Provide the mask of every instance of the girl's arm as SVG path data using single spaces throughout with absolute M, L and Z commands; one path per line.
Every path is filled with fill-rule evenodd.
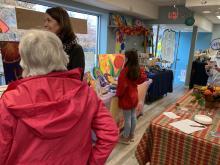
M 148 80 L 147 76 L 143 68 L 140 68 L 140 75 L 138 81 L 137 79 L 137 83 L 138 85 L 143 83 L 144 82 Z

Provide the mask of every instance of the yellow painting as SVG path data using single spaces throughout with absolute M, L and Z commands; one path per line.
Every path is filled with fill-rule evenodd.
M 118 77 L 124 65 L 125 59 L 125 55 L 121 54 L 101 54 L 98 56 L 99 66 L 99 67 L 102 73 L 105 74 L 107 73 L 114 77 Z

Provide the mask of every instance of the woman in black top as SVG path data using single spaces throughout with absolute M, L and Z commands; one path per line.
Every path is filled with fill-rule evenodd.
M 46 29 L 58 35 L 61 40 L 63 44 L 64 49 L 69 56 L 69 63 L 67 67 L 69 71 L 70 70 L 79 67 L 83 69 L 82 75 L 82 79 L 83 78 L 85 66 L 85 60 L 84 53 L 82 48 L 77 42 L 77 38 L 72 28 L 69 15 L 68 15 L 67 11 L 60 7 L 54 7 L 46 10 L 46 12 L 44 26 Z

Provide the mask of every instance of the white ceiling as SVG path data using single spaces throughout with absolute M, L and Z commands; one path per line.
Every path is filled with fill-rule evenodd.
M 175 4 L 178 5 L 185 5 L 186 0 L 146 0 L 160 6 L 171 6 Z
M 219 19 L 215 16 L 220 16 L 220 4 L 219 6 L 218 5 L 214 6 L 202 6 L 189 8 L 192 10 L 201 15 L 205 17 L 214 24 L 220 24 L 220 19 Z M 208 14 L 204 14 L 203 11 L 209 11 L 212 12 Z
M 220 0 L 141 0 L 143 1 L 138 0 L 140 5 L 137 7 L 143 8 L 143 6 L 147 6 L 148 10 L 143 10 L 142 10 L 144 14 L 141 15 L 146 15 L 146 13 L 146 11 L 148 11 L 147 13 L 153 13 L 149 9 L 150 8 L 151 10 L 150 4 L 154 5 L 155 6 L 171 6 L 175 4 L 178 5 L 184 5 L 191 10 L 200 15 L 203 16 L 208 19 L 211 23 L 216 24 L 220 24 L 220 20 L 215 16 L 219 15 L 220 17 Z M 137 11 L 132 11 L 132 8 L 136 5 L 127 3 L 120 6 L 119 3 L 121 4 L 121 2 L 126 2 L 124 1 L 118 0 L 114 0 L 115 4 L 114 5 L 113 0 L 112 1 L 108 0 L 73 0 L 71 1 L 76 1 L 87 4 L 95 6 L 109 10 L 114 11 L 124 11 L 124 13 L 131 14 L 137 14 Z M 212 12 L 209 14 L 203 14 L 203 11 L 207 11 L 207 10 Z M 202 5 L 201 1 L 206 1 L 207 3 Z M 149 18 L 153 19 L 153 17 L 146 17 L 144 18 Z M 145 3 L 147 4 L 143 5 L 141 4 L 145 4 L 142 2 L 147 2 Z M 126 0 L 129 2 L 132 0 Z M 127 8 L 126 9 L 126 10 L 123 9 Z
M 220 0 L 147 0 L 157 5 L 162 6 L 171 6 L 175 4 L 178 5 L 185 5 L 185 3 L 187 7 L 196 13 L 200 15 L 205 17 L 206 18 L 214 24 L 220 24 L 220 19 L 219 19 L 215 16 L 220 16 Z M 210 11 L 212 12 L 208 14 L 204 14 L 203 11 Z M 203 2 L 207 2 L 205 4 L 201 3 Z
M 145 19 L 157 19 L 158 17 L 159 12 L 158 11 L 158 6 L 149 1 L 143 0 L 72 0 L 70 1 L 74 1 L 97 7 L 111 11 L 115 12 L 119 12 L 130 15 L 140 18 Z M 138 3 L 135 2 L 138 1 Z

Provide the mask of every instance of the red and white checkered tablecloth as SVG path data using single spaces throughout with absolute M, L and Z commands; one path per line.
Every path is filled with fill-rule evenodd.
M 182 117 L 174 120 L 167 117 L 162 114 L 157 117 L 151 122 L 150 127 L 146 131 L 143 136 L 138 146 L 135 154 L 138 161 L 140 165 L 145 165 L 148 161 L 152 165 L 220 165 L 220 138 L 212 136 L 210 132 L 220 132 L 220 109 L 215 109 L 209 110 L 210 114 L 213 119 L 213 124 L 208 126 L 206 129 L 192 133 L 193 134 L 186 134 L 173 127 L 169 125 L 170 123 L 184 119 L 193 119 L 195 114 L 208 114 L 208 112 L 204 110 L 201 110 L 197 104 L 192 104 L 191 101 L 193 98 L 191 95 L 192 91 L 190 91 L 182 97 L 182 98 L 177 102 L 191 110 L 185 112 L 177 111 L 175 105 L 172 105 L 164 111 L 173 112 Z

